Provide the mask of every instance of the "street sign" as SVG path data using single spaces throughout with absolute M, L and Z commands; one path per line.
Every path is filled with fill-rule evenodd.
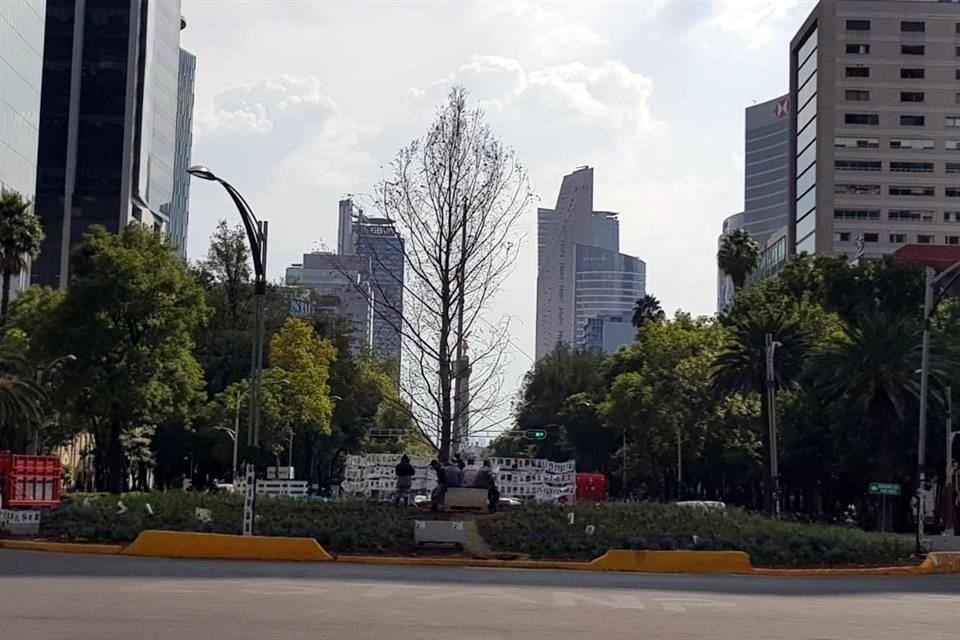
M 868 486 L 868 493 L 874 495 L 882 495 L 899 496 L 901 493 L 901 486 L 898 484 L 887 483 L 871 482 Z

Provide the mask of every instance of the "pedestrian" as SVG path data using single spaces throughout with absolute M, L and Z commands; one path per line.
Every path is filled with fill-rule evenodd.
M 468 457 L 466 465 L 461 472 L 461 486 L 466 487 L 476 487 L 476 481 L 479 470 L 473 457 Z
M 465 468 L 465 464 L 461 456 L 462 455 L 458 453 L 454 454 L 453 461 L 461 472 Z
M 402 455 L 400 462 L 395 466 L 396 482 L 396 493 L 394 497 L 394 505 L 398 508 L 402 499 L 405 507 L 409 507 L 410 496 L 412 485 L 412 481 L 415 474 L 415 468 L 411 465 L 408 455 Z
M 436 458 L 430 461 L 430 467 L 436 475 L 436 486 L 431 493 L 431 511 L 434 512 L 438 511 L 439 507 L 443 502 L 447 487 L 446 482 L 446 476 L 443 465 Z
M 496 478 L 490 460 L 484 460 L 481 469 L 478 470 L 476 479 L 474 485 L 478 488 L 486 488 L 488 493 L 488 511 L 492 513 L 496 511 L 499 503 L 500 493 L 496 486 Z

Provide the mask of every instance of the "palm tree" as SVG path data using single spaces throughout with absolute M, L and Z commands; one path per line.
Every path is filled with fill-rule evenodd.
M 843 440 L 855 443 L 850 452 L 871 475 L 860 480 L 907 481 L 912 471 L 912 462 L 903 451 L 913 443 L 913 427 L 905 422 L 906 418 L 915 414 L 907 409 L 908 400 L 919 395 L 917 370 L 921 363 L 921 324 L 912 316 L 893 316 L 888 313 L 873 311 L 859 317 L 856 322 L 847 322 L 842 333 L 836 335 L 814 354 L 810 370 L 812 389 L 822 401 L 852 412 L 858 418 L 848 421 Z M 955 352 L 949 349 L 935 347 L 930 350 L 929 362 L 932 377 L 948 381 L 958 365 Z
M 763 479 L 765 513 L 773 514 L 773 484 L 770 475 L 771 464 L 769 448 L 768 416 L 770 408 L 767 402 L 766 335 L 770 334 L 778 344 L 775 354 L 775 386 L 781 388 L 790 385 L 799 377 L 803 367 L 803 362 L 810 340 L 808 332 L 796 317 L 771 309 L 750 309 L 737 317 L 728 328 L 728 339 L 724 350 L 714 359 L 713 388 L 719 394 L 742 393 L 759 393 L 761 398 L 761 419 L 759 431 L 762 435 L 764 472 Z
M 44 235 L 38 217 L 31 212 L 31 203 L 15 191 L 3 189 L 0 193 L 0 270 L 2 270 L 2 294 L 0 294 L 0 316 L 6 316 L 9 307 L 11 278 L 26 268 L 29 262 L 38 256 Z
M 8 344 L 0 344 L 0 448 L 19 448 L 29 440 L 33 425 L 40 424 L 44 416 L 43 409 L 46 397 L 40 386 L 35 383 L 30 373 L 30 368 L 20 349 L 15 348 Z
M 660 303 L 656 297 L 650 294 L 645 294 L 644 296 L 636 300 L 633 310 L 632 320 L 632 324 L 638 329 L 648 322 L 656 322 L 664 319 L 665 315 Z
M 738 229 L 723 237 L 717 256 L 717 263 L 720 270 L 730 276 L 737 291 L 744 286 L 747 276 L 756 268 L 760 254 L 760 248 L 747 231 L 742 229 Z

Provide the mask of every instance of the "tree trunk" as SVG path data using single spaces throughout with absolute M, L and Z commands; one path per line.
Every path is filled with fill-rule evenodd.
M 0 316 L 7 316 L 10 299 L 11 278 L 12 274 L 10 269 L 5 265 L 2 270 L 2 294 L 0 294 Z
M 122 493 L 124 485 L 124 454 L 120 436 L 122 430 L 120 418 L 114 415 L 111 420 L 107 445 L 107 452 L 106 461 L 107 465 L 106 490 L 111 493 L 117 494 Z

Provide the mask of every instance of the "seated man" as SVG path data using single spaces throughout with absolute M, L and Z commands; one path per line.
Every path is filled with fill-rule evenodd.
M 466 466 L 461 473 L 461 487 L 476 487 L 476 481 L 479 473 L 479 469 L 476 465 L 474 458 L 470 457 L 467 461 Z

